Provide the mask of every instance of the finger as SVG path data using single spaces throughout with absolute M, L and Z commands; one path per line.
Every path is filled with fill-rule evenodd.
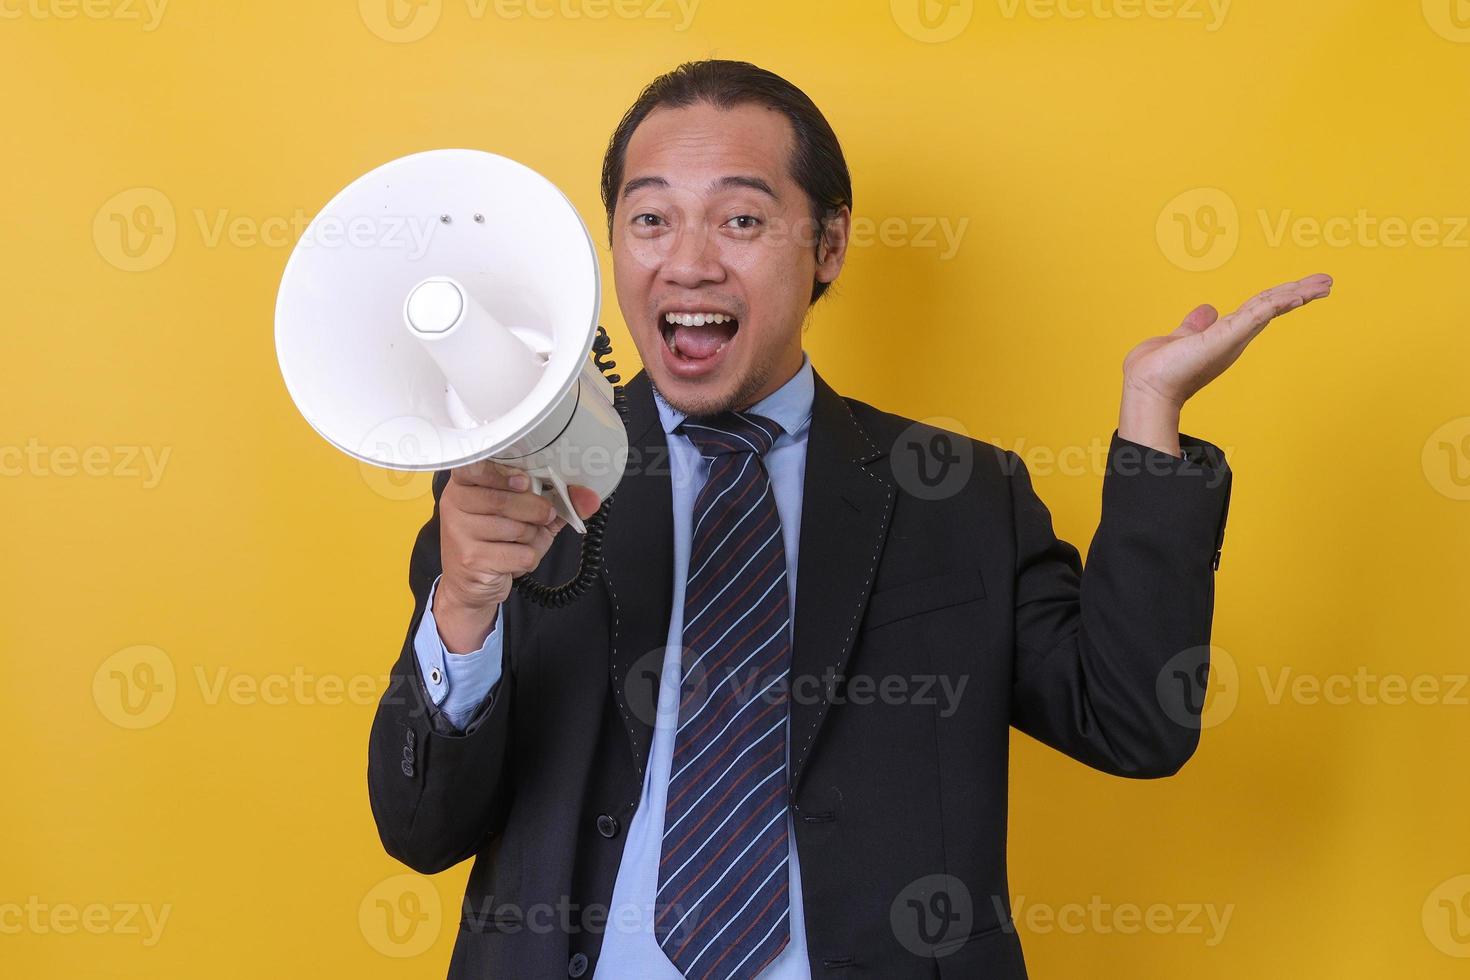
M 466 519 L 457 527 L 472 540 L 487 543 L 514 543 L 534 545 L 540 533 L 547 530 L 546 526 L 528 523 L 497 515 L 467 515 Z
M 1177 337 L 1201 332 L 1217 321 L 1219 315 L 1217 310 L 1210 304 L 1204 304 L 1197 307 L 1187 315 L 1178 328 L 1171 332 L 1171 336 Z
M 523 490 L 529 488 L 529 479 L 524 471 L 514 467 L 489 460 L 483 460 L 453 469 L 450 478 L 463 485 L 512 490 Z
M 532 571 L 541 561 L 541 553 L 529 545 L 514 543 L 499 542 L 478 544 L 471 554 L 471 562 L 479 568 L 492 569 L 497 572 L 518 575 Z
M 1298 285 L 1321 294 L 1315 295 L 1311 298 L 1322 298 L 1329 294 L 1334 283 L 1333 277 L 1326 273 L 1318 273 L 1307 277 L 1299 281 Z
M 533 539 L 529 544 L 542 557 L 549 549 L 557 529 L 550 527 L 536 527 Z
M 1248 300 L 1236 311 L 1218 322 L 1208 335 L 1218 334 L 1222 341 L 1243 345 L 1255 336 L 1277 317 L 1330 294 L 1332 279 L 1324 274 L 1318 274 L 1299 281 L 1285 283 L 1262 292 Z
M 1264 313 L 1262 325 L 1274 316 L 1328 295 L 1332 284 L 1331 278 L 1324 275 L 1316 275 L 1302 280 L 1283 284 L 1264 291 L 1246 302 L 1237 314 L 1248 310 L 1251 322 L 1260 321 Z
M 454 502 L 461 511 L 469 514 L 501 516 L 536 525 L 547 525 L 556 515 L 550 503 L 542 497 L 528 491 L 515 491 L 478 486 L 459 487 Z
M 520 525 L 526 529 L 524 540 L 487 541 L 482 543 L 488 545 L 502 544 L 523 545 L 532 549 L 538 557 L 544 555 L 551 545 L 554 536 L 551 528 L 547 526 L 529 525 Z

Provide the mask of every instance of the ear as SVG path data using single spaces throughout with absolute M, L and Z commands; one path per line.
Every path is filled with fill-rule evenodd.
M 844 264 L 851 233 L 851 209 L 844 205 L 839 211 L 825 222 L 820 239 L 817 244 L 817 266 L 815 276 L 819 282 L 830 283 L 836 279 Z

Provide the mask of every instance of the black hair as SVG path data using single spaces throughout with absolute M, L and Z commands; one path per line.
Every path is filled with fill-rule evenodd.
M 744 61 L 712 59 L 685 63 L 653 80 L 642 91 L 615 129 L 605 154 L 601 178 L 601 196 L 607 215 L 609 237 L 623 174 L 627 147 L 635 130 L 653 110 L 664 107 L 683 108 L 703 101 L 724 110 L 746 104 L 756 104 L 781 112 L 791 122 L 795 143 L 790 164 L 792 177 L 807 195 L 817 232 L 813 246 L 820 246 L 827 223 L 844 207 L 852 208 L 851 178 L 839 141 L 823 114 L 803 91 L 779 75 Z M 815 303 L 827 290 L 829 283 L 814 281 L 811 302 Z

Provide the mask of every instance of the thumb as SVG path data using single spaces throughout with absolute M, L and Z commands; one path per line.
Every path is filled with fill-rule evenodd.
M 1204 304 L 1197 307 L 1188 314 L 1179 327 L 1172 332 L 1171 336 L 1178 337 L 1201 332 L 1216 322 L 1219 315 L 1217 310 L 1211 304 Z
M 579 517 L 585 519 L 596 513 L 601 504 L 601 500 L 596 492 L 587 487 L 579 485 L 573 485 L 568 487 L 569 494 Z

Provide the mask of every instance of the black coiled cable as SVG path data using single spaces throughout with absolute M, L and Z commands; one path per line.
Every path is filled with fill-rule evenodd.
M 569 604 L 586 592 L 597 578 L 603 563 L 602 550 L 608 513 L 616 493 L 602 501 L 597 512 L 584 521 L 586 531 L 582 539 L 578 572 L 573 578 L 557 586 L 548 586 L 537 581 L 529 573 L 513 579 L 514 587 L 530 601 L 547 608 L 560 608 Z M 592 348 L 594 364 L 614 388 L 614 406 L 626 424 L 626 403 L 620 375 L 612 372 L 617 362 L 610 359 L 612 349 L 610 340 L 604 328 L 599 324 Z

